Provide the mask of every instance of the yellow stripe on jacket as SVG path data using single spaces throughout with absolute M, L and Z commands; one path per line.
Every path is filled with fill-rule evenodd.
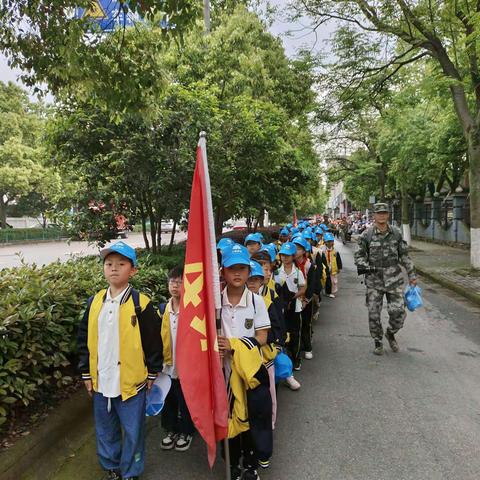
M 331 275 L 336 275 L 338 272 L 338 268 L 337 261 L 336 252 L 334 248 L 330 249 L 332 250 L 325 249 L 325 254 Z M 328 253 L 330 253 L 330 261 L 328 261 L 329 260 Z
M 122 400 L 126 400 L 137 394 L 139 389 L 145 384 L 148 374 L 145 362 L 138 319 L 136 319 L 135 307 L 131 296 L 126 302 L 120 305 L 119 318 L 119 335 L 120 385 Z M 89 352 L 90 372 L 94 391 L 98 391 L 98 321 L 106 292 L 105 288 L 96 294 L 91 305 L 88 318 L 88 339 L 87 343 Z M 151 300 L 141 293 L 139 297 L 140 306 L 143 311 Z
M 170 308 L 171 302 L 168 302 L 162 317 L 161 334 L 163 346 L 163 350 L 164 364 L 171 366 L 173 363 L 173 356 L 171 340 L 170 312 Z

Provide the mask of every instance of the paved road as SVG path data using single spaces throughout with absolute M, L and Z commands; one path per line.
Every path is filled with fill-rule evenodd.
M 34 263 L 41 265 L 47 264 L 58 260 L 65 261 L 75 256 L 81 256 L 94 255 L 98 253 L 98 248 L 85 242 L 73 241 L 69 243 L 65 241 L 51 242 L 31 244 L 24 244 L 4 246 L 0 246 L 0 269 L 20 266 L 22 259 L 29 264 Z M 136 233 L 130 234 L 126 242 L 135 247 L 144 247 L 144 240 L 141 234 Z M 164 234 L 162 237 L 162 245 L 170 242 L 170 234 Z M 186 236 L 184 233 L 176 233 L 176 241 L 184 240 Z
M 353 268 L 352 251 L 354 246 L 341 247 L 345 268 L 340 280 L 340 295 L 335 299 L 324 299 L 321 308 L 321 319 L 315 327 L 314 360 L 306 361 L 298 375 L 303 387 L 299 392 L 291 392 L 282 386 L 279 391 L 279 418 L 275 435 L 275 450 L 270 471 L 261 473 L 262 480 L 478 480 L 480 468 L 480 309 L 457 296 L 435 285 L 424 282 L 426 305 L 424 309 L 408 316 L 406 325 L 399 337 L 401 352 L 395 355 L 388 350 L 384 357 L 372 356 L 372 342 L 368 334 L 363 288 Z M 222 461 L 211 474 L 207 468 L 205 447 L 198 437 L 188 453 L 164 452 L 159 448 L 162 433 L 156 418 L 149 422 L 147 467 L 143 480 L 174 479 L 195 480 L 224 479 Z M 58 473 L 54 480 L 75 478 L 79 480 L 98 478 L 91 435 L 88 442 Z

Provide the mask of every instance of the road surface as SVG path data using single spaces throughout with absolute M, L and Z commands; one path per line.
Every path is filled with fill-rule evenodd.
M 35 263 L 39 265 L 47 264 L 57 260 L 64 261 L 76 256 L 85 256 L 98 254 L 98 248 L 94 245 L 89 245 L 88 242 L 74 241 L 70 242 L 64 241 L 49 242 L 30 244 L 20 244 L 16 245 L 0 246 L 0 269 L 14 267 L 21 265 L 22 260 L 30 264 Z M 135 247 L 144 247 L 144 242 L 142 234 L 136 233 L 132 233 L 125 241 L 129 244 Z M 170 240 L 170 233 L 162 234 L 162 244 L 168 244 Z M 177 232 L 176 237 L 177 242 L 186 239 L 185 233 Z
M 373 344 L 368 332 L 364 289 L 354 271 L 352 253 L 355 245 L 340 246 L 345 268 L 340 278 L 340 293 L 336 299 L 325 298 L 322 303 L 320 321 L 315 325 L 314 342 L 314 360 L 306 361 L 297 376 L 302 383 L 301 391 L 293 392 L 281 385 L 278 393 L 279 416 L 274 436 L 275 445 L 271 468 L 259 474 L 263 480 L 477 480 L 480 476 L 480 309 L 458 296 L 433 284 L 420 281 L 425 290 L 425 308 L 408 316 L 405 327 L 398 336 L 401 352 L 395 355 L 387 348 L 383 358 L 372 355 Z M 197 435 L 188 452 L 162 451 L 160 447 L 162 432 L 157 417 L 148 421 L 146 470 L 142 480 L 176 479 L 191 480 L 224 479 L 223 461 L 219 460 L 212 474 L 207 468 L 205 445 Z M 86 479 L 99 478 L 100 472 L 96 462 L 92 434 L 82 449 L 57 472 L 55 480 Z

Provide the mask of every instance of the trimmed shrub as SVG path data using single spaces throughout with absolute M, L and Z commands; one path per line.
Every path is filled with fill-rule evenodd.
M 65 236 L 61 230 L 57 228 L 49 228 L 45 229 L 41 228 L 18 228 L 12 229 L 9 228 L 5 229 L 0 229 L 0 243 L 7 243 L 27 241 L 44 240 L 59 239 L 63 236 Z
M 0 425 L 4 423 L 15 410 L 42 398 L 44 394 L 71 382 L 76 362 L 76 336 L 77 326 L 83 315 L 89 296 L 106 286 L 100 261 L 95 256 L 68 261 L 64 263 L 56 262 L 41 268 L 27 265 L 0 271 Z M 155 303 L 163 301 L 168 294 L 166 276 L 167 270 L 172 266 L 183 261 L 183 248 L 175 247 L 169 256 L 154 256 L 142 253 L 139 257 L 139 271 L 132 281 L 133 286 L 151 297 Z

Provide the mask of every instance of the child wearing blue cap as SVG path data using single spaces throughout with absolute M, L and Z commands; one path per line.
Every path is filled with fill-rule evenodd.
M 295 265 L 294 260 L 297 253 L 297 248 L 295 244 L 291 242 L 286 242 L 281 248 L 279 253 L 282 264 L 275 274 L 275 282 L 282 286 L 282 296 L 285 306 L 284 310 L 285 314 L 285 320 L 289 336 L 289 340 L 287 344 L 288 353 L 291 358 L 294 365 L 298 366 L 300 362 L 301 336 L 301 324 L 302 298 L 306 291 L 306 280 L 301 270 Z M 286 385 L 293 390 L 298 390 L 301 384 L 292 376 L 286 379 Z
M 218 337 L 219 352 L 224 359 L 226 378 L 230 379 L 232 368 L 231 364 L 233 352 L 230 340 L 237 339 L 243 339 L 254 348 L 259 348 L 267 343 L 270 321 L 266 305 L 263 298 L 247 289 L 247 281 L 250 275 L 250 256 L 248 250 L 244 246 L 236 244 L 223 252 L 222 263 L 226 286 L 222 293 L 222 308 L 221 313 L 222 335 Z M 256 449 L 250 429 L 230 438 L 231 480 L 255 480 L 259 478 L 257 471 L 259 464 Z M 243 472 L 240 462 L 243 456 Z
M 144 449 L 146 393 L 162 368 L 163 360 L 159 315 L 149 298 L 133 289 L 128 280 L 137 273 L 137 262 L 135 250 L 124 242 L 119 242 L 99 252 L 103 260 L 103 271 L 109 286 L 89 299 L 87 308 L 78 330 L 79 369 L 87 391 L 93 398 L 93 405 L 97 444 L 97 453 L 101 465 L 106 471 L 109 479 L 135 479 L 142 474 L 144 467 Z
M 335 250 L 334 243 L 334 235 L 328 232 L 324 234 L 325 246 L 324 254 L 326 259 L 326 263 L 328 267 L 328 274 L 325 284 L 325 292 L 330 298 L 334 298 L 338 292 L 338 275 L 342 269 L 342 262 L 340 253 Z
M 245 239 L 244 244 L 246 247 L 248 251 L 250 256 L 259 251 L 262 247 L 263 236 L 259 233 L 252 233 L 248 235 L 247 235 Z

